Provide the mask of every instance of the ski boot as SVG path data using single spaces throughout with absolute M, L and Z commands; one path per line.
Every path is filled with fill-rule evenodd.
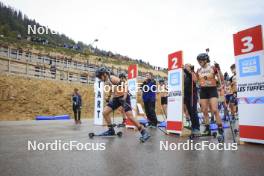
M 218 134 L 217 138 L 219 143 L 224 143 L 225 139 L 224 135 L 224 131 L 222 127 L 218 127 Z
M 205 130 L 203 131 L 203 135 L 205 135 L 210 136 L 211 134 L 210 125 L 205 125 Z
M 140 141 L 143 143 L 149 139 L 150 137 L 149 133 L 144 129 L 142 129 L 141 133 L 140 131 L 141 134 Z
M 100 136 L 114 136 L 115 135 L 115 131 L 113 127 L 108 127 L 110 128 L 106 131 L 100 134 Z

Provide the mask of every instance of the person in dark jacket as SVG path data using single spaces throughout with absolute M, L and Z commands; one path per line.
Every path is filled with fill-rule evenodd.
M 156 96 L 156 88 L 157 90 L 156 82 L 153 78 L 152 73 L 148 72 L 146 75 L 146 79 L 143 83 L 142 86 L 142 96 L 144 104 L 145 112 L 147 117 L 149 121 L 149 125 L 155 127 L 156 127 L 158 122 L 155 110 Z
M 81 124 L 81 116 L 82 100 L 81 96 L 78 92 L 78 89 L 76 88 L 75 87 L 72 97 L 72 105 L 74 114 L 75 124 Z
M 200 132 L 200 126 L 199 119 L 197 111 L 197 103 L 198 99 L 197 92 L 196 83 L 197 79 L 195 74 L 194 71 L 194 66 L 190 65 L 191 64 L 186 64 L 184 67 L 184 103 L 190 116 L 191 121 L 192 133 L 195 134 L 199 134 Z

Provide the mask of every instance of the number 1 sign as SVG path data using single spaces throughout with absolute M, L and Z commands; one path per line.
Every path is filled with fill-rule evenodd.
M 136 64 L 132 65 L 131 64 L 128 68 L 128 89 L 129 91 L 131 104 L 132 110 L 134 117 L 138 116 L 137 115 L 137 84 L 138 68 Z M 136 128 L 133 124 L 128 118 L 126 121 L 126 127 L 129 128 Z
M 132 79 L 137 77 L 138 71 L 137 66 L 135 63 L 134 65 L 130 65 L 128 68 L 128 79 Z
M 264 56 L 262 34 L 262 30 L 261 26 L 257 26 L 239 32 L 233 35 L 234 47 L 234 51 L 236 62 L 237 82 L 238 94 L 238 110 L 239 120 L 240 140 L 248 142 L 264 143 L 264 116 L 263 118 L 264 110 L 264 93 L 263 89 L 264 85 Z

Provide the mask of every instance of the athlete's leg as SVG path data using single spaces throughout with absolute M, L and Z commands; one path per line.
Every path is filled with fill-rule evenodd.
M 134 118 L 133 113 L 132 111 L 128 111 L 126 112 L 125 113 L 127 118 L 136 126 L 139 131 L 141 131 L 143 128 L 143 126 Z
M 210 98 L 209 102 L 211 111 L 214 115 L 216 119 L 216 121 L 218 125 L 222 125 L 222 120 L 221 120 L 218 108 L 218 99 L 215 97 L 211 97 L 213 98 Z
M 103 112 L 103 116 L 108 126 L 111 125 L 112 121 L 111 123 L 111 119 L 110 115 L 113 110 L 111 107 L 107 106 L 105 106 Z
M 167 104 L 163 104 L 162 107 L 165 114 L 166 117 L 167 115 Z
M 208 99 L 200 99 L 201 110 L 203 114 L 204 118 L 205 124 L 209 124 L 209 120 L 208 109 L 209 103 Z
M 210 129 L 209 117 L 208 112 L 209 100 L 207 99 L 202 99 L 200 100 L 201 108 L 202 112 L 203 112 L 205 124 L 205 131 L 204 129 L 203 133 L 209 135 L 211 134 Z

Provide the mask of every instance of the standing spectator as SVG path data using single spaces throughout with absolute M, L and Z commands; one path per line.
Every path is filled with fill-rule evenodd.
M 193 66 L 190 64 L 185 64 L 184 69 L 184 104 L 190 117 L 191 122 L 192 134 L 200 135 L 200 126 L 199 119 L 197 111 L 197 103 L 198 99 L 196 85 L 197 78 L 195 73 L 194 70 L 194 66 Z
M 51 65 L 50 68 L 50 72 L 52 76 L 52 79 L 56 79 L 56 66 L 55 65 Z
M 75 124 L 81 124 L 81 116 L 82 100 L 81 96 L 78 92 L 78 90 L 79 89 L 75 88 L 72 96 L 73 110 L 74 114 Z
M 144 104 L 146 115 L 149 121 L 149 125 L 152 127 L 156 127 L 158 122 L 157 119 L 155 110 L 156 96 L 156 82 L 153 78 L 152 73 L 148 72 L 146 75 L 146 79 L 143 83 L 142 88 L 142 92 L 143 92 L 142 96 Z

